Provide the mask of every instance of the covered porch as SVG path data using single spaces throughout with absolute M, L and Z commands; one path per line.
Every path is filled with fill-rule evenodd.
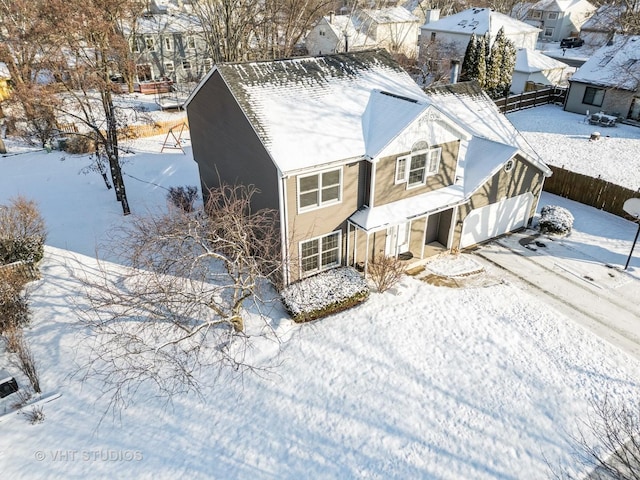
M 364 206 L 348 218 L 347 227 L 346 263 L 362 269 L 366 275 L 369 262 L 381 254 L 399 259 L 409 268 L 432 256 L 448 251 L 452 248 L 458 210 L 457 206 L 464 202 L 463 190 L 461 186 L 453 185 L 446 188 L 372 208 Z

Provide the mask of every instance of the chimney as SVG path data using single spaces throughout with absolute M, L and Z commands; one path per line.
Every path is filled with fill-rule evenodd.
M 425 11 L 425 23 L 426 24 L 438 21 L 440 16 L 440 9 L 430 9 Z
M 451 63 L 450 84 L 456 84 L 458 80 L 459 73 L 460 67 L 460 61 L 458 60 L 452 60 Z
M 329 12 L 329 23 L 332 24 L 333 24 L 334 16 L 335 15 L 333 11 Z

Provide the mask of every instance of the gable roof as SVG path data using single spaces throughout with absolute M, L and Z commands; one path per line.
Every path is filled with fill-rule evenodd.
M 279 170 L 284 173 L 318 166 L 324 163 L 363 158 L 367 149 L 362 124 L 364 114 L 373 91 L 383 91 L 403 97 L 424 99 L 425 95 L 417 84 L 391 57 L 385 50 L 365 51 L 271 61 L 218 65 L 203 80 L 187 101 L 187 107 L 211 75 L 220 74 L 248 119 Z
M 557 69 L 564 69 L 568 67 L 568 65 L 553 58 L 547 56 L 540 52 L 524 48 L 518 48 L 516 55 L 516 61 L 514 69 L 515 72 L 520 72 L 531 73 Z
M 488 8 L 471 8 L 450 16 L 444 17 L 434 22 L 424 24 L 421 28 L 430 30 L 471 35 L 473 32 L 477 35 L 481 35 L 489 31 L 492 37 L 496 35 L 500 28 L 504 28 L 505 34 L 510 34 L 534 32 L 539 32 L 540 29 Z
M 577 70 L 570 80 L 605 87 L 614 87 L 626 90 L 637 91 L 640 86 L 640 35 L 616 35 L 610 43 L 602 47 L 583 65 Z
M 586 0 L 541 0 L 531 6 L 531 10 L 538 10 L 556 12 L 585 11 L 595 11 L 597 8 Z
M 334 34 L 340 41 L 344 41 L 345 34 L 348 38 L 349 48 L 357 48 L 362 49 L 367 47 L 372 48 L 377 44 L 376 40 L 367 35 L 365 29 L 361 28 L 359 20 L 351 15 L 334 15 L 323 17 L 324 25 L 328 26 Z
M 386 7 L 378 9 L 363 9 L 362 12 L 376 23 L 379 24 L 402 23 L 409 22 L 417 22 L 420 20 L 407 9 L 402 6 L 395 6 L 393 7 Z

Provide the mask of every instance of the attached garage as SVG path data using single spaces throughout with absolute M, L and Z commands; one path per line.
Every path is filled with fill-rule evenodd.
M 534 199 L 533 195 L 529 192 L 510 198 L 506 198 L 499 202 L 475 209 L 470 212 L 464 220 L 460 244 L 461 249 L 526 226 Z

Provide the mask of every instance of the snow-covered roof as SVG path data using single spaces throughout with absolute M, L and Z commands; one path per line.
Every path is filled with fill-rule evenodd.
M 524 157 L 547 175 L 551 175 L 551 171 L 519 132 L 505 116 L 501 114 L 497 106 L 482 90 L 476 82 L 465 82 L 433 88 L 426 91 L 427 95 L 434 106 L 458 121 L 471 133 L 475 136 L 503 144 L 517 147 Z M 470 166 L 466 163 L 465 168 L 465 173 Z
M 611 43 L 602 47 L 583 65 L 576 71 L 570 80 L 606 87 L 614 87 L 627 90 L 636 91 L 640 84 L 640 35 L 616 35 Z
M 419 22 L 418 18 L 402 6 L 395 6 L 393 7 L 388 7 L 377 9 L 363 9 L 362 12 L 378 24 L 400 23 L 411 22 Z
M 459 204 L 465 200 L 464 190 L 461 185 L 453 185 L 446 187 L 372 208 L 364 207 L 353 214 L 348 220 L 367 231 L 377 230 L 383 228 L 434 212 Z
M 464 164 L 464 193 L 466 197 L 470 196 L 485 184 L 487 180 L 495 174 L 510 159 L 518 152 L 518 148 L 514 146 L 479 137 L 473 137 L 468 146 Z
M 579 11 L 595 11 L 597 8 L 586 0 L 541 0 L 531 6 L 531 10 L 538 10 L 556 12 L 568 12 L 576 10 Z
M 530 32 L 538 32 L 540 29 L 488 8 L 471 8 L 450 16 L 442 18 L 437 21 L 425 24 L 420 28 L 436 31 L 467 34 L 470 35 L 474 33 L 481 35 L 489 31 L 491 36 L 495 36 L 500 28 L 504 28 L 505 35 Z
M 425 99 L 425 94 L 407 73 L 383 50 L 376 50 L 262 62 L 218 65 L 209 75 L 219 72 L 248 118 L 279 170 L 284 173 L 321 165 L 326 163 L 364 157 L 367 149 L 363 127 L 363 116 L 373 92 L 382 91 L 401 97 Z M 188 103 L 197 95 L 197 90 L 192 93 Z M 201 84 L 207 81 L 208 75 Z
M 326 24 L 334 33 L 337 38 L 344 39 L 345 35 L 348 37 L 349 48 L 354 49 L 352 48 L 362 49 L 367 47 L 374 48 L 378 42 L 374 39 L 368 36 L 365 30 L 360 25 L 360 21 L 351 15 L 334 15 L 323 17 L 326 22 Z
M 516 56 L 516 61 L 514 71 L 519 72 L 529 73 L 559 69 L 563 69 L 567 68 L 567 64 L 554 59 L 538 51 L 524 48 L 518 48 Z
M 135 34 L 151 34 L 188 33 L 195 33 L 203 31 L 201 23 L 196 15 L 181 12 L 177 12 L 172 14 L 154 14 L 142 16 L 137 19 Z M 133 32 L 130 25 L 125 25 L 124 30 L 125 35 L 129 35 Z
M 612 32 L 620 31 L 622 27 L 621 22 L 621 18 L 626 10 L 626 5 L 602 5 L 597 10 L 581 27 L 581 31 L 589 31 Z M 640 11 L 640 5 L 638 5 L 635 10 Z

